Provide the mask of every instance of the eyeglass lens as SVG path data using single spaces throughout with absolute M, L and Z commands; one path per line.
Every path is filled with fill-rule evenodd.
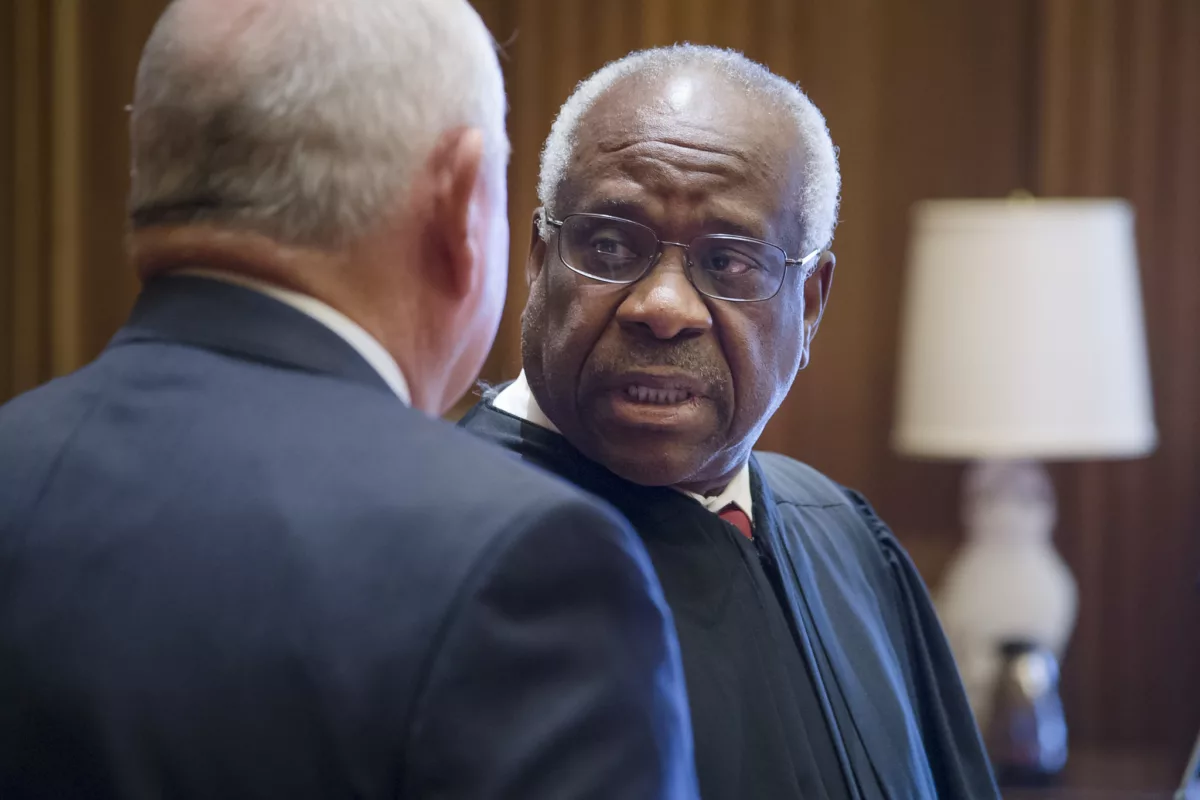
M 659 251 L 659 239 L 650 228 L 631 221 L 597 215 L 579 214 L 565 217 L 560 228 L 560 256 L 568 267 L 588 277 L 612 283 L 631 283 L 640 279 L 653 264 Z M 695 238 L 688 247 L 688 275 L 699 292 L 718 298 L 744 300 L 766 299 L 778 291 L 786 271 L 784 251 L 774 245 L 740 237 L 721 235 L 708 235 Z

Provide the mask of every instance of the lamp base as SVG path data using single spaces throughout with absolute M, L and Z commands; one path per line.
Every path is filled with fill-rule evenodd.
M 1072 575 L 1053 545 L 1052 534 L 1056 513 L 1052 481 L 1038 462 L 990 460 L 973 464 L 965 475 L 962 508 L 966 540 L 949 565 L 935 603 L 965 685 L 971 706 L 982 729 L 988 724 L 1005 642 L 1019 640 L 1042 646 L 1060 660 L 1073 628 L 1077 609 L 1077 589 Z

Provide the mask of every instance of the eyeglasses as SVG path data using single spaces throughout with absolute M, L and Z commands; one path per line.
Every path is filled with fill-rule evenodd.
M 822 250 L 815 250 L 799 259 L 789 259 L 781 246 L 748 237 L 720 234 L 701 235 L 687 244 L 661 240 L 650 227 L 625 219 L 601 214 L 576 213 L 559 220 L 546 217 L 547 223 L 559 229 L 558 246 L 559 259 L 571 270 L 588 278 L 614 284 L 632 284 L 644 277 L 658 261 L 665 245 L 683 248 L 686 258 L 686 276 L 698 292 L 711 298 L 739 302 L 763 301 L 775 297 L 782 285 L 789 265 L 804 268 L 803 281 L 811 275 L 811 265 Z

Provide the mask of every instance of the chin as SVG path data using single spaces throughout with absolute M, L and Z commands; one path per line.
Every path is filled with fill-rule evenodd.
M 586 454 L 618 476 L 633 483 L 645 486 L 673 486 L 691 481 L 704 465 L 705 459 L 692 452 L 668 446 L 663 446 L 647 441 L 628 447 L 614 446 L 612 442 L 600 441 L 593 452 Z
M 693 482 L 720 451 L 724 418 L 718 404 L 706 398 L 698 398 L 672 405 L 657 405 L 629 400 L 622 392 L 607 391 L 597 394 L 579 408 L 577 414 L 563 415 L 572 419 L 563 430 L 582 452 L 614 473 L 631 482 L 646 486 L 672 486 Z

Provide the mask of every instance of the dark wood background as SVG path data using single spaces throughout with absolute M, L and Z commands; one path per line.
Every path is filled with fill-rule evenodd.
M 844 206 L 836 243 L 839 265 L 831 307 L 816 343 L 813 362 L 764 436 L 763 446 L 790 453 L 867 492 L 933 582 L 958 541 L 957 465 L 911 463 L 888 452 L 899 302 L 910 203 L 926 197 L 1002 196 L 1017 188 L 1043 195 L 1118 195 L 1132 199 L 1136 211 L 1161 447 L 1152 458 L 1133 462 L 1059 465 L 1053 468 L 1062 508 L 1058 542 L 1081 583 L 1081 619 L 1065 665 L 1064 692 L 1075 742 L 1106 748 L 1148 748 L 1181 754 L 1200 726 L 1200 167 L 1200 3 L 1195 0 L 1015 0 L 969 4 L 954 0 L 477 0 L 476 5 L 504 48 L 514 154 L 510 176 L 514 251 L 510 307 L 484 377 L 511 378 L 518 368 L 518 312 L 524 300 L 522 269 L 540 145 L 554 113 L 576 82 L 606 61 L 636 48 L 685 40 L 740 48 L 803 86 L 826 113 L 844 165 Z M 8 0 L 0 5 L 0 370 L 0 400 L 75 367 L 96 354 L 124 317 L 138 287 L 123 259 L 123 198 L 127 183 L 125 114 L 138 52 L 164 0 Z

